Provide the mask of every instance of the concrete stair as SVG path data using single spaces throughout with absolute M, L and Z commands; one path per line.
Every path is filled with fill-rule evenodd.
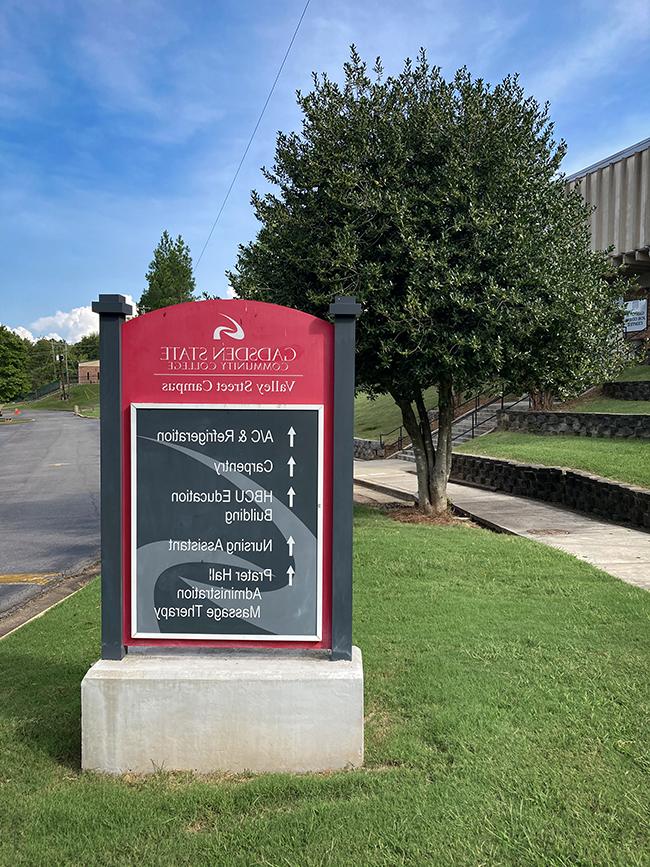
M 502 408 L 499 398 L 492 403 L 479 409 L 475 412 L 471 411 L 458 418 L 452 426 L 453 447 L 457 446 L 472 439 L 496 430 L 497 422 L 496 413 Z M 415 463 L 414 449 L 410 446 L 394 454 L 394 458 Z M 506 410 L 518 404 L 522 409 L 527 405 L 522 402 L 524 397 L 513 400 L 505 401 L 502 407 Z M 474 437 L 472 435 L 472 429 L 474 424 Z M 476 421 L 475 426 L 474 417 Z

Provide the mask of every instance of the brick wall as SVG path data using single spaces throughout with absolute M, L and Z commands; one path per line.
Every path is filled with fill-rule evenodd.
M 574 509 L 619 523 L 628 524 L 650 531 L 650 490 L 620 483 L 598 477 L 585 472 L 533 465 L 528 465 L 517 462 L 464 454 L 454 453 L 452 459 L 451 481 L 462 482 L 490 489 L 541 500 Z
M 632 382 L 608 382 L 603 384 L 602 389 L 604 395 L 611 398 L 625 400 L 646 400 L 650 401 L 650 381 L 640 381 Z
M 572 412 L 503 410 L 498 412 L 498 428 L 504 430 L 551 435 L 570 435 L 592 437 L 650 438 L 650 415 L 641 415 L 606 413 L 588 413 Z
M 355 459 L 368 460 L 372 460 L 385 457 L 385 449 L 379 441 L 354 438 L 354 455 Z
M 98 361 L 97 362 L 85 363 L 83 362 L 78 364 L 78 384 L 98 383 L 100 379 L 100 365 Z

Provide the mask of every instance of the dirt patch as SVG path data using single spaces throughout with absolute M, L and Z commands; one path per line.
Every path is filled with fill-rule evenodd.
M 417 509 L 415 505 L 411 506 L 400 503 L 379 504 L 376 508 L 394 520 L 404 523 L 415 524 L 422 524 L 434 526 L 450 526 L 459 525 L 476 527 L 477 525 L 472 523 L 470 519 L 458 516 L 449 510 L 444 514 L 433 516 L 424 514 Z

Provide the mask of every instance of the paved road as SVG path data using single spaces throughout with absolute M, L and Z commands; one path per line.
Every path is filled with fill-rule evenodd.
M 75 572 L 99 560 L 99 420 L 77 418 L 72 413 L 36 411 L 30 414 L 32 422 L 0 425 L 0 613 L 38 594 L 51 580 L 49 576 Z
M 631 584 L 650 590 L 650 533 L 625 527 L 535 500 L 458 484 L 449 483 L 448 489 L 449 497 L 454 504 L 476 518 L 512 533 L 532 539 L 574 555 Z M 373 486 L 386 496 L 400 495 L 407 500 L 416 500 L 417 482 L 414 465 L 397 459 L 378 461 L 354 461 L 355 488 L 360 492 L 364 482 Z

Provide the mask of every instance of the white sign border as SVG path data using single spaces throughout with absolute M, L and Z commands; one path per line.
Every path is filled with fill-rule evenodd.
M 201 640 L 220 641 L 322 642 L 323 628 L 323 524 L 324 404 L 210 404 L 130 403 L 130 448 L 131 466 L 130 470 L 131 546 L 130 556 L 131 572 L 131 639 L 153 639 L 157 641 L 176 640 L 196 641 Z M 137 459 L 136 455 L 137 429 L 137 413 L 138 409 L 260 410 L 309 410 L 318 412 L 318 454 L 317 458 L 318 480 L 317 507 L 317 594 L 316 635 L 266 635 L 201 633 L 137 633 Z
M 625 313 L 624 314 L 624 329 L 626 334 L 635 334 L 647 330 L 648 326 L 648 303 L 647 298 L 640 298 L 636 299 L 629 299 L 624 302 Z M 627 306 L 631 304 L 640 304 L 639 312 L 633 311 Z M 638 327 L 632 327 L 627 323 L 636 319 L 641 323 Z

